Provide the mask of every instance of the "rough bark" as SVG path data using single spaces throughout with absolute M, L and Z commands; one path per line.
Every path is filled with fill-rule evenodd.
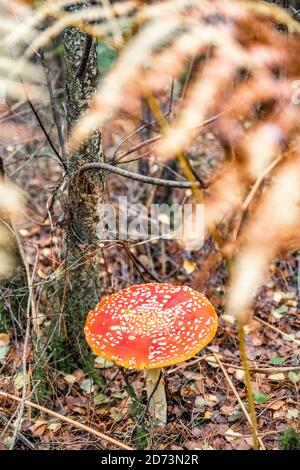
M 66 244 L 65 261 L 65 287 L 62 302 L 62 310 L 65 321 L 67 339 L 72 349 L 73 355 L 80 363 L 86 362 L 89 352 L 83 337 L 83 328 L 87 312 L 97 304 L 101 293 L 100 268 L 100 259 L 97 241 L 98 210 L 103 192 L 104 178 L 98 170 L 75 176 L 81 166 L 86 163 L 98 162 L 103 160 L 100 132 L 95 132 L 87 143 L 74 153 L 68 156 L 67 166 L 70 177 L 68 188 L 68 193 L 65 240 Z M 95 41 L 72 26 L 64 32 L 66 100 L 68 132 L 72 129 L 74 125 L 84 113 L 90 99 L 97 89 L 99 78 L 99 72 Z M 71 10 L 79 7 L 71 5 Z

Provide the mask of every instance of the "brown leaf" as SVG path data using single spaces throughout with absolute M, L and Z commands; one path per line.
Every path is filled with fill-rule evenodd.
M 122 420 L 124 416 L 123 415 L 123 411 L 116 407 L 112 407 L 110 410 L 110 417 L 116 422 L 118 422 Z
M 282 408 L 285 404 L 286 403 L 282 400 L 278 400 L 276 401 L 270 405 L 269 406 L 270 409 L 276 411 Z
M 243 438 L 238 438 L 240 439 L 235 439 L 231 444 L 233 448 L 233 449 L 238 450 L 249 450 L 253 447 Z
M 43 435 L 46 429 L 48 424 L 47 421 L 42 420 L 38 420 L 29 428 L 33 435 L 35 436 L 39 436 Z
M 189 450 L 202 450 L 203 444 L 203 442 L 201 441 L 189 441 L 184 443 L 184 447 Z
M 72 411 L 81 415 L 85 415 L 86 413 L 86 409 L 82 407 L 76 406 L 74 406 L 72 410 Z
M 193 428 L 192 431 L 191 430 L 193 436 L 197 438 L 199 438 L 201 436 L 202 432 L 200 428 Z
M 286 378 L 284 373 L 277 373 L 273 374 L 270 374 L 268 377 L 270 381 L 284 381 L 285 379 Z
M 224 436 L 227 441 L 231 443 L 232 442 L 242 437 L 242 434 L 233 430 L 234 429 L 229 429 L 225 432 Z
M 61 422 L 56 421 L 51 423 L 47 426 L 48 430 L 52 431 L 54 433 L 58 432 L 61 428 L 62 425 Z
M 79 369 L 75 371 L 74 370 L 73 374 L 76 378 L 76 381 L 79 382 L 83 379 L 85 375 L 83 371 L 80 369 Z
M 1 333 L 0 336 L 0 347 L 5 346 L 7 346 L 9 344 L 10 340 L 9 335 L 5 333 Z
M 226 405 L 222 405 L 220 408 L 220 410 L 224 415 L 229 416 L 233 413 L 233 407 Z

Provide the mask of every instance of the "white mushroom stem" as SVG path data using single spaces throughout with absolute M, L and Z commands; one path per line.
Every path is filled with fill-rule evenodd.
M 146 381 L 148 402 L 148 409 L 154 425 L 164 427 L 167 423 L 167 403 L 163 377 L 162 377 L 161 373 L 161 369 L 157 368 L 158 369 L 152 369 L 146 370 Z

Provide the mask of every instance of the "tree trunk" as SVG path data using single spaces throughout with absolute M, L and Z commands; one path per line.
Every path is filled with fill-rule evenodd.
M 96 131 L 91 137 L 87 143 L 74 153 L 68 156 L 67 166 L 70 177 L 68 188 L 68 193 L 65 235 L 65 287 L 61 307 L 67 339 L 77 363 L 88 365 L 89 352 L 83 336 L 83 328 L 86 316 L 89 310 L 97 305 L 101 292 L 100 265 L 100 255 L 97 246 L 97 227 L 99 220 L 99 206 L 102 197 L 104 184 L 104 176 L 99 171 L 85 172 L 81 175 L 75 174 L 83 164 L 102 161 L 103 157 L 100 132 Z M 99 76 L 96 42 L 73 26 L 64 31 L 66 99 L 68 133 L 84 113 L 91 98 L 98 86 Z M 72 9 L 81 8 L 75 5 L 68 8 Z

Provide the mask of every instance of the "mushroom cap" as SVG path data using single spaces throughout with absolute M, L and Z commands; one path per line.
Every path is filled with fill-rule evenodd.
M 89 312 L 84 329 L 86 339 L 91 348 L 96 354 L 125 368 L 140 370 L 164 367 L 179 363 L 191 358 L 208 344 L 216 333 L 218 321 L 214 307 L 204 295 L 187 286 L 180 286 L 156 283 L 134 285 L 104 298 L 99 302 L 95 309 Z

